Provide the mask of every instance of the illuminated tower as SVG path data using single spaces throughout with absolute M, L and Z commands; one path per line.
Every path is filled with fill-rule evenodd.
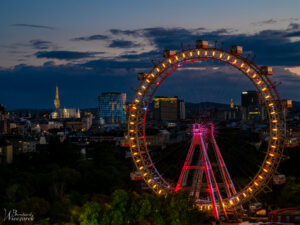
M 60 107 L 60 103 L 58 91 L 58 87 L 56 84 L 56 96 L 54 101 L 55 111 L 57 112 L 58 111 Z
M 224 205 L 223 200 L 224 197 L 229 199 L 236 194 L 235 188 L 225 164 L 219 148 L 214 137 L 214 125 L 210 123 L 209 125 L 205 126 L 201 124 L 193 124 L 193 136 L 191 144 L 185 161 L 178 181 L 176 186 L 175 191 L 186 190 L 190 192 L 190 195 L 196 198 L 200 206 L 208 206 L 212 211 L 215 218 L 219 219 L 221 213 L 227 218 L 227 212 Z
M 230 104 L 230 108 L 233 109 L 234 109 L 234 104 L 233 99 L 231 99 Z
M 76 118 L 80 118 L 81 117 L 79 107 L 76 112 Z

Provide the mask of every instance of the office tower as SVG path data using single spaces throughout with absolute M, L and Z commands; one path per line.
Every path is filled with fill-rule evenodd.
M 241 104 L 243 112 L 243 119 L 248 120 L 263 120 L 264 118 L 264 107 L 261 100 L 259 93 L 256 91 L 246 91 L 241 93 Z
M 177 119 L 184 120 L 186 119 L 185 102 L 183 100 L 179 100 L 178 102 L 179 104 L 179 108 L 178 106 L 179 114 L 178 112 L 179 118 Z
M 124 93 L 112 92 L 104 92 L 99 96 L 98 97 L 99 117 L 103 119 L 106 124 L 119 124 L 126 123 L 125 105 L 126 103 L 126 94 Z
M 172 98 L 164 97 L 156 97 L 153 99 L 154 109 L 154 119 L 160 121 L 175 121 L 185 119 L 185 104 L 183 100 L 179 100 L 177 96 L 176 96 Z
M 242 92 L 241 97 L 241 106 L 243 107 L 247 107 L 251 105 L 259 105 L 259 96 L 257 91 L 244 91 L 246 92 Z

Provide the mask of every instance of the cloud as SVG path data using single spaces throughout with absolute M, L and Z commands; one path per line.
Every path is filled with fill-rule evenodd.
M 251 23 L 251 25 L 257 26 L 261 26 L 265 25 L 274 24 L 278 22 L 277 20 L 273 19 L 267 19 L 269 20 L 265 20 Z
M 99 71 L 102 71 L 103 73 L 107 73 L 109 72 L 112 76 L 112 70 L 119 69 L 124 69 L 124 70 L 133 72 L 137 69 L 143 69 L 147 70 L 152 67 L 150 66 L 152 65 L 150 61 L 134 60 L 123 60 L 107 59 L 101 60 L 92 60 L 80 65 L 84 68 L 87 68 Z
M 161 52 L 165 49 L 169 49 L 174 50 L 181 49 L 180 44 L 183 43 L 183 48 L 194 48 L 196 40 L 208 40 L 212 47 L 215 40 L 217 40 L 224 43 L 224 48 L 229 49 L 231 45 L 240 45 L 244 47 L 244 52 L 247 52 L 257 56 L 255 61 L 260 64 L 264 64 L 274 66 L 280 65 L 285 66 L 300 66 L 300 40 L 295 40 L 291 41 L 290 37 L 298 37 L 300 29 L 300 24 L 290 24 L 288 28 L 275 30 L 275 29 L 262 30 L 258 32 L 250 34 L 240 33 L 233 33 L 231 29 L 206 30 L 202 29 L 170 28 L 157 27 L 134 30 L 114 30 L 115 33 L 120 33 L 129 34 L 129 36 L 137 36 L 146 39 L 145 43 L 149 42 L 154 47 L 155 51 L 159 51 Z M 121 57 L 131 58 L 131 55 L 126 55 Z M 132 57 L 138 57 L 136 54 Z
M 291 17 L 293 18 L 282 19 L 281 21 L 295 22 L 300 20 L 300 18 Z
M 273 18 L 265 20 L 264 20 L 256 22 L 251 23 L 251 25 L 256 26 L 261 26 L 274 24 L 282 22 L 288 22 L 293 23 L 299 21 L 299 18 L 291 18 L 275 19 L 271 19 Z
M 80 37 L 79 37 L 71 39 L 73 41 L 90 41 L 101 40 L 105 40 L 109 39 L 109 36 L 105 35 L 90 35 L 92 36 Z
M 296 31 L 298 32 L 293 32 L 286 35 L 286 37 L 300 37 L 300 31 Z
M 28 24 L 14 24 L 11 26 L 21 27 L 36 28 L 46 29 L 50 30 L 54 30 L 56 28 L 49 26 L 40 25 Z
M 169 28 L 155 27 L 151 27 L 153 28 L 149 28 L 130 30 L 114 29 L 110 29 L 110 32 L 114 35 L 118 35 L 137 36 L 144 36 L 148 33 L 160 33 L 164 34 L 167 32 L 180 32 L 178 33 L 193 31 L 203 31 L 207 29 L 205 28 L 198 28 L 189 30 L 182 28 Z
M 186 45 L 185 47 L 190 47 L 191 41 L 195 42 L 196 39 L 201 39 L 201 35 L 205 34 L 208 40 L 217 40 L 215 39 L 210 39 L 218 36 L 225 35 L 232 33 L 232 29 L 220 29 L 209 31 L 207 29 L 203 28 L 188 29 L 179 27 L 172 28 L 156 27 L 152 27 L 154 28 L 149 28 L 133 30 L 122 30 L 114 29 L 112 34 L 120 34 L 148 39 L 149 42 L 156 48 L 160 50 L 167 49 L 179 49 L 182 43 Z
M 131 48 L 140 47 L 141 45 L 128 40 L 113 40 L 109 45 L 108 47 L 113 48 Z
M 87 52 L 69 51 L 40 51 L 34 54 L 38 58 L 56 59 L 63 60 L 74 60 L 78 59 L 95 57 L 98 54 L 103 54 L 103 52 Z
M 114 35 L 132 35 L 134 36 L 139 34 L 139 30 L 128 30 L 114 29 L 110 29 L 110 32 Z
M 156 59 L 160 59 L 163 53 L 160 51 L 155 50 L 153 51 L 152 51 L 141 53 L 134 52 L 129 54 L 125 52 L 127 54 L 120 55 L 119 58 L 130 60 L 141 61 L 149 61 Z
M 35 40 L 31 40 L 29 41 L 31 46 L 35 49 L 44 50 L 44 49 L 48 49 L 53 46 L 53 43 L 49 41 L 46 41 L 37 39 Z
M 295 74 L 300 76 L 300 67 L 287 67 L 286 69 Z

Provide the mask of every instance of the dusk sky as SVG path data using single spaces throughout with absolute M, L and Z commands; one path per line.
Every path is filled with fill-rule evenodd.
M 53 1 L 29 0 L 17 1 L 1 0 L 0 8 L 0 104 L 4 104 L 8 109 L 29 108 L 52 108 L 55 95 L 55 84 L 59 86 L 61 102 L 62 106 L 77 108 L 97 107 L 97 96 L 102 92 L 110 91 L 125 92 L 130 100 L 138 83 L 135 75 L 139 72 L 148 72 L 153 65 L 151 61 L 157 62 L 162 59 L 162 50 L 167 49 L 180 50 L 182 42 L 185 48 L 194 47 L 196 39 L 208 40 L 212 45 L 215 40 L 224 42 L 224 49 L 234 44 L 243 46 L 245 54 L 256 55 L 255 64 L 273 66 L 274 73 L 272 80 L 283 82 L 278 87 L 281 97 L 300 101 L 300 0 L 281 1 L 277 0 L 228 1 L 155 1 L 132 0 L 126 1 L 77 0 Z M 169 96 L 176 95 L 188 102 L 212 101 L 229 103 L 231 97 L 239 104 L 241 91 L 254 88 L 241 73 L 222 63 L 209 63 L 203 62 L 196 65 L 191 65 L 177 71 L 174 76 L 167 79 L 158 94 Z

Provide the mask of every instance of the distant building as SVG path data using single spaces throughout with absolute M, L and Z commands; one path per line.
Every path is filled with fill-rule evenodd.
M 61 129 L 63 127 L 63 123 L 60 121 L 40 121 L 36 126 L 39 130 L 43 132 L 44 131 L 48 131 L 50 129 Z
M 180 120 L 185 120 L 186 118 L 186 117 L 185 102 L 183 100 L 179 100 L 178 102 L 179 106 L 178 108 L 179 112 L 178 111 L 179 117 Z
M 38 142 L 39 141 L 34 140 L 30 139 L 32 140 L 20 140 L 14 144 L 15 152 L 35 152 L 36 150 L 36 146 Z
M 80 110 L 78 109 L 70 108 L 72 109 L 63 108 L 62 110 L 60 107 L 60 102 L 58 90 L 58 86 L 56 86 L 56 93 L 54 103 L 55 110 L 51 114 L 51 118 L 54 119 L 65 119 L 76 118 L 80 118 Z
M 5 142 L 1 142 L 0 145 L 0 164 L 7 163 L 5 164 L 9 164 L 13 162 L 13 146 L 9 143 Z
M 265 115 L 264 108 L 263 103 L 262 105 L 262 100 L 260 97 L 259 93 L 256 91 L 246 91 L 241 93 L 241 103 L 243 118 L 245 120 L 263 120 Z
M 169 143 L 170 141 L 170 132 L 166 130 L 160 130 L 159 133 L 158 133 L 154 135 L 147 135 L 146 137 L 147 145 L 150 146 L 161 146 Z
M 9 127 L 8 124 L 8 117 L 9 119 L 6 108 L 1 104 L 0 105 L 0 134 L 7 134 L 8 132 Z
M 154 120 L 163 121 L 174 121 L 181 120 L 185 119 L 185 104 L 183 100 L 179 100 L 178 97 L 169 98 L 167 97 L 157 97 L 153 99 L 154 112 L 153 114 Z
M 68 128 L 74 131 L 79 131 L 83 129 L 83 124 L 81 120 L 68 120 L 64 121 L 64 127 L 67 128 Z
M 80 115 L 80 111 L 79 109 L 69 108 L 71 109 L 64 108 L 63 109 L 59 109 L 51 114 L 52 119 L 67 119 L 74 118 L 78 118 L 82 117 Z
M 98 107 L 100 120 L 103 119 L 106 124 L 119 124 L 126 123 L 125 105 L 126 103 L 126 94 L 124 93 L 112 92 L 105 92 L 98 96 Z
M 258 92 L 256 91 L 246 91 L 241 93 L 241 106 L 244 107 L 248 107 L 254 105 L 259 105 L 259 101 Z
M 85 131 L 90 129 L 92 127 L 93 121 L 93 115 L 91 114 L 87 115 L 85 115 L 82 119 L 82 129 L 86 130 Z

